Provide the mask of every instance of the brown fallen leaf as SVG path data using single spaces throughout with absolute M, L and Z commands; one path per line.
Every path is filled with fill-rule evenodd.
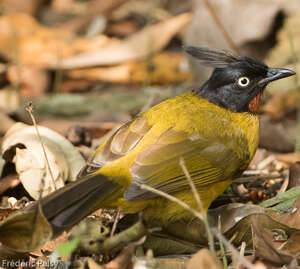
M 52 240 L 45 243 L 41 248 L 42 251 L 51 251 L 51 252 L 55 250 L 58 246 L 60 244 L 67 241 L 70 235 L 70 232 L 64 232 L 58 237 Z
M 20 64 L 28 64 L 33 63 L 44 64 L 48 64 L 49 62 L 56 63 L 59 57 L 60 53 L 69 53 L 66 49 L 70 46 L 66 43 L 73 35 L 63 30 L 44 27 L 38 24 L 34 18 L 25 14 L 16 13 L 0 17 L 0 51 L 3 56 L 11 60 L 15 60 Z M 16 47 L 11 44 L 18 44 L 18 59 L 15 59 L 16 55 Z
M 287 188 L 289 189 L 298 186 L 300 186 L 300 161 L 296 161 L 298 162 L 292 164 L 290 167 L 289 183 Z
M 111 14 L 114 10 L 120 6 L 125 2 L 128 2 L 125 0 L 106 0 L 104 3 L 103 1 L 99 2 L 98 0 L 91 0 L 87 2 L 89 15 L 99 16 L 99 14 L 100 14 L 107 17 L 111 16 Z
M 223 267 L 218 258 L 214 255 L 207 249 L 203 248 L 205 249 L 202 249 L 195 254 L 193 256 L 189 261 L 186 268 L 189 269 L 196 269 L 200 268 L 211 269 L 219 269 L 223 268 Z
M 15 124 L 15 121 L 9 117 L 4 113 L 0 112 L 0 123 L 1 121 L 0 130 L 0 134 L 3 135 Z M 1 92 L 0 95 L 1 97 Z
M 20 85 L 21 94 L 24 96 L 40 96 L 44 94 L 49 86 L 50 82 L 50 77 L 49 73 L 45 70 L 33 67 L 16 65 L 18 66 L 13 65 L 8 68 L 7 74 L 8 80 L 14 85 Z
M 67 12 L 71 10 L 76 2 L 75 0 L 52 0 L 51 3 L 51 8 L 58 12 Z
M 296 153 L 279 154 L 274 154 L 275 158 L 280 161 L 283 162 L 292 164 L 298 162 L 300 162 L 300 153 L 298 152 L 294 152 Z
M 1 222 L 7 218 L 11 215 L 16 212 L 16 209 L 8 208 L 0 208 L 0 222 Z
M 63 186 L 64 186 L 65 181 L 74 181 L 79 171 L 84 165 L 85 162 L 83 158 L 70 142 L 57 133 L 45 127 L 40 126 L 38 127 L 44 146 L 51 171 L 49 171 L 42 146 L 39 137 L 37 136 L 35 127 L 20 123 L 16 123 L 6 134 L 2 142 L 1 148 L 4 159 L 9 162 L 14 162 L 16 166 L 16 170 L 19 175 L 19 178 L 27 192 L 35 199 L 39 199 L 41 192 L 41 183 L 43 179 L 43 183 L 42 195 L 45 196 L 54 190 Z
M 123 40 L 112 39 L 103 35 L 98 35 L 91 39 L 85 38 L 76 38 L 72 33 L 60 28 L 45 27 L 39 24 L 30 16 L 23 14 L 13 14 L 0 17 L 0 53 L 10 60 L 17 60 L 20 65 L 28 65 L 37 67 L 70 68 L 88 67 L 98 65 L 108 65 L 124 63 L 125 61 L 140 59 L 160 50 L 165 47 L 174 35 L 183 30 L 190 20 L 191 14 L 185 13 L 148 27 L 138 32 Z M 18 44 L 18 59 L 15 59 L 15 48 L 11 44 Z
M 14 174 L 3 177 L 3 178 L 0 179 L 0 195 L 4 193 L 8 189 L 16 187 L 20 182 L 18 175 Z
M 136 247 L 137 247 L 136 244 L 132 243 L 130 244 L 124 248 L 118 256 L 104 266 L 105 269 L 112 269 L 123 268 L 121 269 L 131 268 L 132 264 L 132 260 Z M 91 266 L 90 268 L 92 269 Z
M 283 118 L 286 114 L 292 111 L 296 111 L 296 101 L 299 97 L 300 99 L 300 95 L 299 93 L 294 91 L 284 92 L 280 92 L 278 91 L 273 94 L 270 100 L 262 107 L 262 111 L 268 114 L 272 120 L 279 120 Z
M 270 211 L 269 214 L 272 218 L 279 222 L 284 224 L 292 228 L 299 229 L 300 231 L 300 195 L 290 208 L 286 213 L 279 213 L 274 211 Z
M 75 121 L 61 120 L 58 119 L 54 120 L 46 120 L 41 122 L 39 125 L 44 126 L 57 132 L 63 135 L 65 135 L 68 129 L 72 127 L 73 126 L 80 126 L 85 128 L 88 129 L 91 134 L 92 139 L 99 138 L 100 138 L 118 126 L 119 126 L 119 123 L 113 122 L 108 122 L 86 121 Z
M 296 139 L 296 121 L 287 119 L 285 121 L 275 122 L 271 120 L 269 115 L 262 115 L 260 118 L 260 122 L 261 126 L 260 131 L 260 147 L 264 148 L 271 151 L 280 152 L 293 152 L 294 150 Z
M 15 251 L 23 253 L 36 250 L 44 244 L 49 241 L 52 236 L 52 228 L 43 214 L 41 206 L 37 206 L 36 209 L 26 213 L 23 211 L 18 212 L 10 217 L 0 224 L 0 241 L 3 245 L 3 246 Z
M 130 20 L 126 20 L 128 21 L 124 21 L 110 25 L 109 24 L 107 30 L 106 28 L 106 33 L 113 36 L 124 37 L 128 36 L 134 33 L 138 30 L 138 26 L 136 21 Z
M 173 36 L 184 28 L 189 23 L 191 16 L 189 13 L 185 13 L 171 18 L 165 21 L 148 27 L 136 33 L 124 40 L 103 48 L 96 52 L 78 55 L 61 61 L 59 66 L 66 69 L 88 67 L 98 65 L 111 65 L 120 63 L 135 59 L 139 59 L 158 51 L 165 47 Z
M 0 108 L 2 112 L 3 113 L 10 113 L 14 112 L 18 109 L 20 108 L 20 94 L 18 90 L 12 86 L 8 86 L 10 87 L 7 87 L 0 89 Z M 1 116 L 4 123 L 9 125 L 9 124 L 14 121 L 9 119 L 7 115 L 4 114 L 5 115 Z M 6 116 L 6 120 L 5 118 Z
M 151 60 L 145 61 L 134 61 L 111 67 L 101 67 L 85 69 L 80 69 L 68 71 L 65 72 L 66 75 L 74 79 L 78 79 L 97 80 L 118 83 L 145 83 L 145 80 L 152 84 L 163 84 L 178 83 L 192 80 L 193 77 L 187 65 L 186 56 L 180 53 L 163 53 L 154 56 Z
M 274 227 L 273 225 L 275 222 L 265 217 L 264 221 L 261 219 L 253 218 L 252 225 L 253 238 L 253 242 L 255 249 L 256 256 L 264 259 L 272 263 L 283 265 L 284 264 L 289 264 L 296 256 L 300 249 L 299 238 L 300 240 L 300 230 L 292 229 L 285 225 Z
M 276 45 L 269 53 L 266 61 L 269 65 L 276 66 L 285 66 L 288 64 L 294 63 L 295 59 L 295 55 L 299 56 L 300 52 L 299 46 L 300 44 L 299 32 L 300 18 L 299 16 L 300 12 L 299 8 L 295 7 L 292 16 L 289 16 L 285 21 L 284 19 L 284 24 L 277 35 L 276 39 L 277 39 Z M 291 49 L 291 40 L 293 45 L 293 49 Z M 299 6 L 299 1 L 298 4 Z
M 263 59 L 274 44 L 272 36 L 276 34 L 274 24 L 282 22 L 283 19 L 281 14 L 288 9 L 295 13 L 299 7 L 299 0 L 290 0 L 287 6 L 286 0 L 250 1 L 245 1 L 233 0 L 229 2 L 216 0 L 209 0 L 214 10 L 227 32 L 238 47 L 243 55 L 253 56 L 257 58 Z M 191 23 L 186 32 L 185 44 L 189 44 L 204 46 L 211 48 L 225 49 L 229 50 L 231 49 L 229 45 L 213 17 L 207 8 L 204 1 L 194 1 L 194 5 L 193 9 L 194 15 Z M 198 64 L 195 60 L 191 59 L 192 67 L 197 79 L 201 80 L 206 79 L 210 72 L 210 70 Z M 284 54 L 280 53 L 276 55 L 279 60 Z M 286 43 L 289 44 L 288 38 L 285 38 Z M 293 29 L 297 29 L 300 27 L 294 26 Z M 280 64 L 276 65 L 273 66 L 281 66 Z
M 25 1 L 21 0 L 1 0 L 1 8 L 2 14 L 17 13 L 24 13 L 33 15 L 37 12 L 43 1 L 44 0 L 29 0 Z

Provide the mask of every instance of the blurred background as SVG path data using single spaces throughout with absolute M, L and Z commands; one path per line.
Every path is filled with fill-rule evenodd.
M 32 123 L 31 119 L 25 108 L 28 103 L 32 101 L 35 116 L 39 124 L 66 136 L 87 157 L 93 148 L 91 145 L 99 145 L 104 136 L 142 111 L 167 98 L 200 87 L 212 70 L 203 68 L 194 59 L 189 59 L 182 49 L 184 45 L 204 46 L 213 49 L 226 49 L 238 54 L 253 56 L 273 67 L 285 67 L 298 71 L 300 48 L 300 0 L 294 0 L 141 0 L 0 0 L 0 132 L 1 138 L 15 122 Z M 264 102 L 260 110 L 262 124 L 260 146 L 257 156 L 256 164 L 273 156 L 267 165 L 272 164 L 271 170 L 289 169 L 290 165 L 299 166 L 300 157 L 298 152 L 300 147 L 300 127 L 299 106 L 300 94 L 298 77 L 295 76 L 272 84 L 265 93 Z M 274 153 L 277 159 L 286 164 L 277 166 L 274 162 Z

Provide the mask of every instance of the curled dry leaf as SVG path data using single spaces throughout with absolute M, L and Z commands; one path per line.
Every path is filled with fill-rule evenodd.
M 131 60 L 142 58 L 152 53 L 159 51 L 166 46 L 172 37 L 183 29 L 189 22 L 191 18 L 191 14 L 185 13 L 144 29 L 136 33 L 124 40 L 103 48 L 97 51 L 80 55 L 60 61 L 60 67 L 68 69 L 71 68 L 79 68 L 100 65 L 111 65 L 125 62 Z
M 34 126 L 29 126 L 22 123 L 16 123 L 6 134 L 3 140 L 1 149 L 5 160 L 15 163 L 17 172 L 24 187 L 31 196 L 35 199 L 39 198 L 42 179 L 44 180 L 44 185 L 42 195 L 45 196 L 54 190 L 63 186 L 64 186 L 65 181 L 74 181 L 78 172 L 85 163 L 83 158 L 70 142 L 57 133 L 45 127 L 39 126 L 38 127 L 42 140 L 44 144 L 46 153 L 52 173 L 54 178 L 54 182 L 48 169 L 42 146 Z
M 279 223 L 267 216 L 261 215 L 252 218 L 253 243 L 256 250 L 256 255 L 272 263 L 281 264 L 289 264 L 298 254 L 300 250 L 300 246 L 299 242 L 300 236 L 300 230 L 294 229 L 287 226 Z
M 71 33 L 65 30 L 42 26 L 30 16 L 23 14 L 12 14 L 0 17 L 0 53 L 10 60 L 15 59 L 15 47 L 10 44 L 18 44 L 18 63 L 24 65 L 47 68 L 53 67 L 68 68 L 88 67 L 98 65 L 105 65 L 120 64 L 128 61 L 142 58 L 155 52 L 159 51 L 166 46 L 173 36 L 183 30 L 190 20 L 192 14 L 184 13 L 143 29 L 124 40 L 113 39 L 103 35 L 98 35 L 91 39 L 85 38 L 77 38 Z M 36 54 L 36 58 L 31 56 Z M 120 71 L 124 72 L 124 68 Z
M 44 215 L 41 209 L 40 205 L 36 207 L 36 210 L 32 210 L 28 212 L 21 211 L 13 215 L 4 221 L 0 226 L 0 241 L 3 245 L 9 249 L 22 253 L 32 251 L 37 249 L 51 239 L 52 235 L 52 229 L 50 225 Z

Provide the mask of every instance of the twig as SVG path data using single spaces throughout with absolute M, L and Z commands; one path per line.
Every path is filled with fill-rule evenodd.
M 188 205 L 182 201 L 177 198 L 159 190 L 152 187 L 148 185 L 144 184 L 139 184 L 139 186 L 141 189 L 149 191 L 167 199 L 176 203 L 193 214 L 195 216 L 203 221 L 203 217 L 201 213 L 192 208 Z
M 213 19 L 222 33 L 225 39 L 228 43 L 232 50 L 236 52 L 237 54 L 241 54 L 240 53 L 239 49 L 230 36 L 226 30 L 218 16 L 215 11 L 214 8 L 209 1 L 210 0 L 204 0 L 204 3 L 211 15 Z
M 117 224 L 119 220 L 120 214 L 120 210 L 118 210 L 116 215 L 115 218 L 112 229 L 110 235 L 111 238 L 114 234 L 116 230 Z
M 55 190 L 57 189 L 56 186 L 54 178 L 50 165 L 46 152 L 45 147 L 40 134 L 38 128 L 35 118 L 33 114 L 33 106 L 31 102 L 30 102 L 26 108 L 26 109 L 30 116 L 32 120 L 34 126 L 36 130 L 37 135 L 41 144 L 43 152 L 46 162 L 47 167 L 51 177 L 53 185 Z
M 240 257 L 244 257 L 245 253 L 246 245 L 247 244 L 243 241 L 240 248 Z M 239 266 L 236 266 L 237 269 Z
M 179 163 L 189 183 L 191 189 L 193 193 L 195 199 L 199 207 L 200 213 L 201 213 L 203 217 L 202 218 L 207 234 L 210 251 L 213 253 L 215 252 L 213 236 L 211 232 L 209 224 L 207 219 L 207 215 L 203 207 L 203 204 L 200 198 L 199 194 L 191 177 L 189 173 L 185 164 L 184 159 L 182 156 L 179 161 Z
M 141 189 L 149 191 L 167 199 L 176 203 L 190 212 L 196 217 L 202 220 L 203 222 L 203 217 L 201 213 L 195 210 L 185 203 L 177 198 L 166 193 L 149 186 L 145 184 L 141 184 L 139 185 Z M 231 250 L 231 251 L 236 257 L 240 262 L 242 264 L 246 267 L 250 269 L 256 269 L 256 267 L 244 257 L 240 257 L 239 253 L 234 247 L 218 230 L 219 229 L 212 228 L 211 230 L 213 234 L 217 237 L 219 241 L 222 241 L 227 248 Z
M 250 262 L 243 256 L 240 256 L 240 254 L 232 244 L 220 233 L 218 229 L 214 228 L 212 228 L 212 231 L 215 236 L 221 241 L 223 242 L 225 246 L 229 249 L 239 262 L 245 266 L 247 268 L 252 269 L 256 269 L 255 265 L 254 265 Z
M 222 256 L 223 263 L 224 269 L 227 269 L 228 267 L 228 263 L 225 251 L 224 245 L 222 241 L 220 240 L 219 239 L 220 248 Z M 219 214 L 218 219 L 218 228 L 221 233 L 221 217 Z

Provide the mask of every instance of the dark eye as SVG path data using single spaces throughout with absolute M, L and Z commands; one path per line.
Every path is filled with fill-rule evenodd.
M 250 79 L 248 77 L 244 76 L 245 77 L 240 77 L 237 82 L 238 84 L 238 86 L 243 87 L 247 87 L 249 85 L 250 81 Z

